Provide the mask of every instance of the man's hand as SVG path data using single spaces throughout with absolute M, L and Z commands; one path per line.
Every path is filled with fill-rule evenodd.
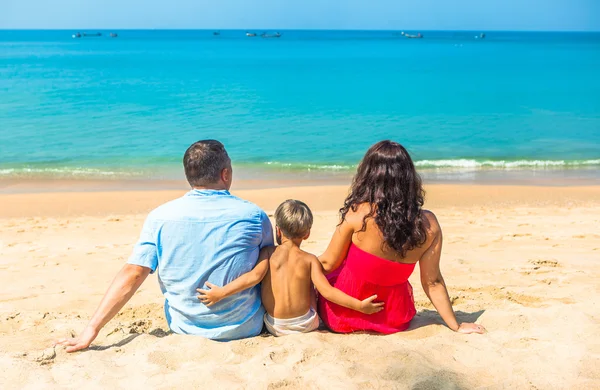
M 382 302 L 373 302 L 376 298 L 377 300 L 377 295 L 374 295 L 362 301 L 361 302 L 359 311 L 365 314 L 373 314 L 383 310 L 384 303 Z
M 53 345 L 59 345 L 66 346 L 66 351 L 70 353 L 82 350 L 88 348 L 97 336 L 99 332 L 87 326 L 84 330 L 79 336 L 72 338 L 64 338 L 56 341 Z
M 201 289 L 196 289 L 199 294 L 197 297 L 200 301 L 208 307 L 213 305 L 221 300 L 225 297 L 224 290 L 223 288 L 215 285 L 209 282 L 205 282 L 206 286 L 211 290 Z
M 111 320 L 134 294 L 150 273 L 151 269 L 146 267 L 130 264 L 126 264 L 118 273 L 103 298 L 100 304 L 86 328 L 78 337 L 58 340 L 55 345 L 60 345 L 67 346 L 66 351 L 73 352 L 86 349 L 97 336 L 99 331 L 107 322 Z

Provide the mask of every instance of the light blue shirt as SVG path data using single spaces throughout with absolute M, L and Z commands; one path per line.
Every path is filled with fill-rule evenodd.
M 259 286 L 243 291 L 223 300 L 208 308 L 198 300 L 196 289 L 204 287 L 207 281 L 219 286 L 226 284 L 254 268 L 261 248 L 273 245 L 273 230 L 267 215 L 256 205 L 231 195 L 228 191 L 206 190 L 192 190 L 182 197 L 162 205 L 150 213 L 145 222 L 138 242 L 128 263 L 150 268 L 153 272 L 157 269 L 159 283 L 165 298 L 165 314 L 171 330 L 177 333 L 198 335 L 215 340 L 230 340 L 258 335 L 262 331 L 264 310 L 261 304 Z

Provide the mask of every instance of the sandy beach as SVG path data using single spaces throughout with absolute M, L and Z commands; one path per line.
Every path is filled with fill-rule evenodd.
M 113 277 L 130 254 L 148 210 L 185 193 L 177 190 L 161 191 L 72 192 L 0 194 L 0 387 L 4 389 L 39 388 L 218 388 L 436 389 L 507 388 L 530 389 L 600 389 L 600 187 L 567 187 L 468 185 L 427 185 L 427 207 L 436 213 L 444 232 L 442 270 L 459 320 L 480 322 L 490 331 L 484 335 L 460 335 L 446 328 L 420 288 L 417 268 L 412 277 L 418 314 L 408 331 L 388 336 L 361 334 L 339 335 L 321 331 L 310 334 L 277 338 L 266 336 L 224 343 L 169 333 L 163 314 L 163 301 L 155 275 L 151 276 L 117 317 L 106 326 L 90 350 L 72 355 L 51 346 L 54 339 L 78 333 L 85 325 Z M 325 248 L 338 220 L 337 212 L 347 191 L 345 185 L 233 191 L 237 195 L 256 203 L 270 213 L 286 198 L 304 199 L 315 212 L 315 225 L 305 248 L 319 255 Z

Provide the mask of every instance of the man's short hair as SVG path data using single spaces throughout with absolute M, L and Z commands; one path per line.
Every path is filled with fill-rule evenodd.
M 189 183 L 192 187 L 197 186 L 205 186 L 217 183 L 220 179 L 222 170 L 231 166 L 231 161 L 226 151 L 224 146 L 221 142 L 214 140 L 201 140 L 191 145 L 186 151 L 183 159 L 183 163 L 186 177 Z
M 275 221 L 277 226 L 285 237 L 291 239 L 304 238 L 309 232 L 313 223 L 313 216 L 309 207 L 303 202 L 296 200 L 287 200 L 279 206 L 275 212 Z

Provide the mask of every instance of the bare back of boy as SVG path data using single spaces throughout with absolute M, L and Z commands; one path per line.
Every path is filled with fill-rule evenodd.
M 262 283 L 262 302 L 268 314 L 274 318 L 285 319 L 300 317 L 306 314 L 316 301 L 315 294 L 311 278 L 311 267 L 317 266 L 322 267 L 315 256 L 302 250 L 297 246 L 285 244 L 267 249 L 271 251 L 268 271 Z

